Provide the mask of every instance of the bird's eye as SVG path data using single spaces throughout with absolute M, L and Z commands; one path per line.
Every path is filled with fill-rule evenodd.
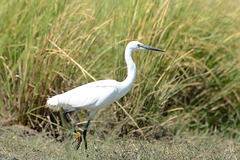
M 136 45 L 140 48 L 142 46 L 139 44 Z

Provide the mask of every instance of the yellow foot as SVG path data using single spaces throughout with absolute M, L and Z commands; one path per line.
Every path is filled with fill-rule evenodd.
M 78 150 L 81 144 L 82 140 L 81 133 L 77 131 L 76 130 L 77 136 L 72 144 L 76 141 L 78 141 L 77 145 L 76 150 Z
M 78 140 L 79 143 L 81 140 L 81 133 L 77 131 L 76 130 L 77 136 L 75 139 L 73 143 Z

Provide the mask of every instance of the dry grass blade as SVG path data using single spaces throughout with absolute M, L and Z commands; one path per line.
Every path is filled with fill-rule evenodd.
M 182 59 L 189 54 L 195 50 L 193 49 L 191 49 L 191 50 L 187 52 L 174 61 L 174 63 L 175 63 Z
M 142 130 L 138 125 L 134 119 L 132 117 L 123 107 L 117 100 L 116 102 L 124 112 L 131 120 L 135 125 L 138 129 L 144 139 L 146 140 L 146 138 Z
M 49 39 L 47 40 L 51 43 L 59 50 L 63 53 L 65 57 L 69 58 L 74 64 L 78 66 L 86 78 L 86 75 L 84 74 L 86 74 L 90 77 L 95 81 L 97 80 L 89 73 L 78 63 L 64 51 L 62 49 Z

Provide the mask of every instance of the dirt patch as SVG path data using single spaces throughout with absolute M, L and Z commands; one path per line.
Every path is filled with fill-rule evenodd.
M 192 136 L 187 138 L 182 138 L 176 137 L 169 139 L 163 139 L 151 141 L 144 141 L 129 139 L 114 139 L 109 137 L 104 140 L 100 140 L 98 136 L 88 135 L 88 145 L 89 147 L 88 152 L 89 158 L 86 157 L 87 153 L 85 151 L 83 145 L 77 152 L 74 145 L 71 144 L 75 137 L 71 136 L 64 139 L 62 142 L 57 140 L 52 137 L 48 137 L 43 134 L 23 126 L 16 125 L 14 126 L 2 126 L 0 130 L 0 159 L 10 159 L 14 160 L 21 159 L 135 159 L 200 159 L 236 159 L 240 158 L 240 144 L 236 140 L 222 139 L 215 137 L 196 137 Z

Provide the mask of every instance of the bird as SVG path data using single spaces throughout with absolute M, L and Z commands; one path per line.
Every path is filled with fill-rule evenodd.
M 87 139 L 86 141 L 87 130 L 91 120 L 95 113 L 101 108 L 108 106 L 128 93 L 132 86 L 135 80 L 136 76 L 136 70 L 137 72 L 136 66 L 132 58 L 132 52 L 139 50 L 151 50 L 161 52 L 165 52 L 165 51 L 145 45 L 137 41 L 132 41 L 127 44 L 125 51 L 125 59 L 127 67 L 127 75 L 126 79 L 120 82 L 115 80 L 102 80 L 89 83 L 83 85 L 73 89 L 61 94 L 56 95 L 52 97 L 47 100 L 47 106 L 51 109 L 56 111 L 62 109 L 64 110 L 63 115 L 67 122 L 71 122 L 67 116 L 67 113 L 73 112 L 78 110 L 82 110 L 82 109 L 90 111 L 89 118 L 81 136 L 79 132 L 74 129 L 77 134 L 77 138 L 74 141 L 78 140 L 77 151 L 82 141 L 82 135 L 84 140 L 85 146 L 85 150 L 87 150 Z

